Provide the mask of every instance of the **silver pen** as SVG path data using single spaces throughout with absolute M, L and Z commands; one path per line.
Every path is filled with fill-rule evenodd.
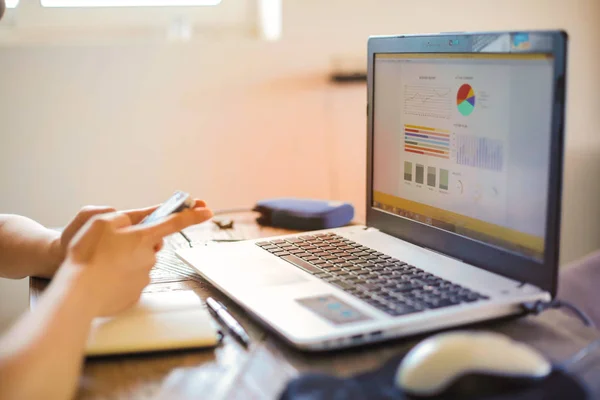
M 205 300 L 209 309 L 217 319 L 223 323 L 233 336 L 234 336 L 245 346 L 243 347 L 248 347 L 250 343 L 250 339 L 247 333 L 243 328 L 227 310 L 227 309 L 224 305 L 213 298 L 210 297 Z

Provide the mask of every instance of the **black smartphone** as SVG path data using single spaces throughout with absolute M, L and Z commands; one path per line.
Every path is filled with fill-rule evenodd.
M 171 214 L 179 212 L 187 208 L 192 208 L 194 205 L 194 201 L 192 197 L 187 193 L 181 191 L 177 191 L 166 201 L 153 212 L 141 221 L 140 224 L 148 224 L 162 219 L 166 217 Z

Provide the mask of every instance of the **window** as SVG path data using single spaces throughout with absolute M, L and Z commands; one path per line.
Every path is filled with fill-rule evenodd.
M 14 8 L 18 5 L 19 1 L 20 0 L 6 0 L 6 7 L 9 8 Z
M 222 0 L 40 0 L 43 7 L 70 7 L 74 8 L 85 7 L 129 7 L 180 6 L 209 6 L 218 5 Z

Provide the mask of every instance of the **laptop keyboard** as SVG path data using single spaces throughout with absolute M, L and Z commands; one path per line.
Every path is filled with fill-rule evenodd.
M 257 242 L 256 245 L 282 259 L 366 302 L 378 309 L 392 316 L 397 316 L 488 299 L 488 297 L 433 275 L 407 263 L 332 233 L 312 234 L 281 239 Z

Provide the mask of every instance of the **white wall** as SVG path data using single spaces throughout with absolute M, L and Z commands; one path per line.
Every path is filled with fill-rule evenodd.
M 334 86 L 326 83 L 333 56 L 364 57 L 368 34 L 473 30 L 560 28 L 570 33 L 568 108 L 562 258 L 566 262 L 600 246 L 600 137 L 593 128 L 600 126 L 600 81 L 597 74 L 600 63 L 600 2 L 596 0 L 453 0 L 400 1 L 396 0 L 284 0 L 284 39 L 276 43 L 261 42 L 249 35 L 200 35 L 189 44 L 173 44 L 158 40 L 114 40 L 91 44 L 48 44 L 6 45 L 0 48 L 0 158 L 1 212 L 23 213 L 51 226 L 62 225 L 82 204 L 104 203 L 126 208 L 157 202 L 178 188 L 207 199 L 213 208 L 251 206 L 257 199 L 285 195 L 352 200 L 364 218 L 365 86 Z

